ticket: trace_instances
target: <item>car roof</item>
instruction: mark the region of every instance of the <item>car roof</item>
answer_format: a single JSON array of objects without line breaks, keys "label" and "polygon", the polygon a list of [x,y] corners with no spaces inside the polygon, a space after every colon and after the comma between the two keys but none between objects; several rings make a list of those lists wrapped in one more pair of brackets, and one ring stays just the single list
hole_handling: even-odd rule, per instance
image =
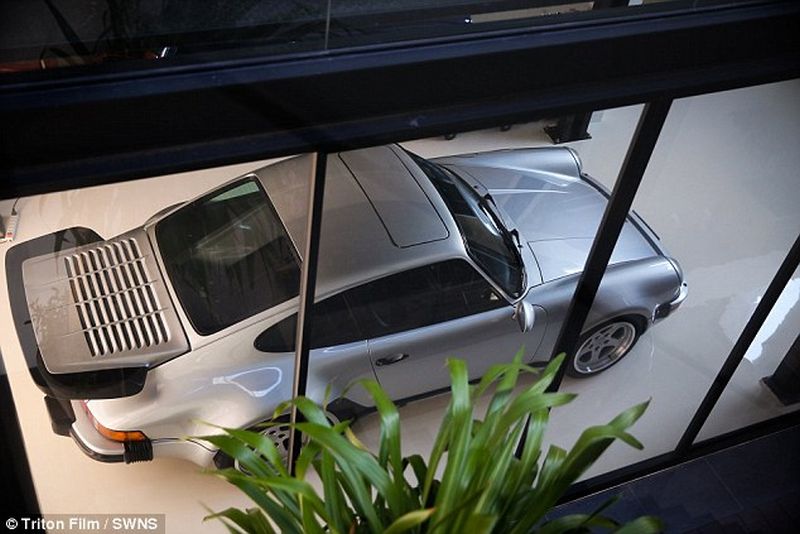
[{"label": "car roof", "polygon": [[[466,256],[462,239],[453,219],[434,187],[406,152],[395,144],[328,155],[324,190],[322,226],[317,277],[317,296],[321,298],[384,276],[450,258]],[[255,171],[302,258],[305,248],[309,182],[313,164],[310,154],[288,159]]]}]

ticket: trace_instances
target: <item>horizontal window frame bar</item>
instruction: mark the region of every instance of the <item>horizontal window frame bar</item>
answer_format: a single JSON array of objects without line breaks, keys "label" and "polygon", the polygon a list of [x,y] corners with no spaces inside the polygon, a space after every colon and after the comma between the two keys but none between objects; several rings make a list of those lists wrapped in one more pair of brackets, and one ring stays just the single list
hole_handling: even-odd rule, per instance
[{"label": "horizontal window frame bar", "polygon": [[[203,72],[148,72],[135,79],[88,80],[83,83],[63,81],[64,85],[25,84],[0,88],[0,120],[13,134],[0,138],[0,197],[5,198],[174,173],[312,151],[329,152],[553,116],[646,102],[655,98],[677,98],[792,78],[800,75],[800,59],[794,51],[797,37],[788,31],[800,21],[800,5],[789,1],[692,13],[670,14],[644,20],[597,21],[597,25],[533,30],[523,35],[483,37],[460,43],[436,44],[382,52],[355,51],[269,66],[212,66]],[[690,46],[708,39],[714,44],[701,59],[685,59],[686,54],[662,53],[671,46]],[[454,85],[450,76],[470,69],[493,75],[470,84]],[[534,72],[520,73],[514,66],[548,64],[569,64],[571,69],[549,69],[546,78]],[[623,68],[612,53],[620,48],[637,50],[635,65]],[[306,107],[277,109],[307,87]],[[406,82],[416,71],[436,76],[430,85]],[[195,120],[175,105],[204,114]],[[219,103],[233,102],[231,109],[218,110]],[[573,70],[570,58],[584,58]],[[187,89],[198,86],[207,87],[195,93]],[[372,95],[359,101],[352,94]]]},{"label": "horizontal window frame bar", "polygon": [[[556,20],[552,24],[388,43],[284,54],[276,56],[240,58],[182,64],[175,62],[154,66],[152,61],[111,63],[101,66],[76,66],[50,71],[38,71],[4,75],[0,81],[0,109],[49,107],[53,104],[64,105],[103,99],[119,99],[242,84],[259,83],[312,75],[316,76],[354,70],[466,58],[478,55],[513,52],[533,48],[575,44],[597,40],[667,32],[681,29],[704,28],[790,15],[797,12],[790,0],[762,0],[744,4],[648,11],[646,6],[636,10],[618,11],[614,14],[603,13],[592,20]],[[159,87],[141,87],[152,79],[158,79]],[[138,64],[139,68],[132,69],[126,66]]]}]

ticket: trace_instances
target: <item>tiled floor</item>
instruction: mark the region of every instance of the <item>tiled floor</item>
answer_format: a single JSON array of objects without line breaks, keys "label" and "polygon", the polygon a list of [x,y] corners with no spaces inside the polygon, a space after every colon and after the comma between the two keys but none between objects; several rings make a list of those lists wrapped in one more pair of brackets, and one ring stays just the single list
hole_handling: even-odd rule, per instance
[{"label": "tiled floor", "polygon": [[620,499],[608,510],[607,515],[620,522],[626,522],[642,515],[651,515],[661,518],[666,532],[729,533],[796,533],[800,523],[800,426],[789,429],[743,444],[632,482],[623,486],[558,507],[549,517],[554,518],[575,513],[590,513],[613,496],[618,495]]},{"label": "tiled floor", "polygon": [[[591,380],[565,380],[562,388],[580,394],[576,402],[553,411],[548,441],[568,446],[587,425],[604,422],[633,404],[652,398],[650,409],[631,432],[646,444],[643,453],[615,443],[592,469],[589,476],[672,450],[800,227],[800,191],[797,180],[800,157],[796,141],[800,136],[800,83],[795,81],[678,101],[672,109],[634,206],[683,264],[690,286],[690,296],[678,313],[644,335],[630,357]],[[41,395],[27,372],[12,326],[4,282],[0,286],[0,345],[15,397],[42,510],[51,513],[107,512],[166,513],[169,528],[193,524],[197,531],[223,531],[218,523],[199,523],[206,506],[217,509],[248,503],[235,489],[184,462],[165,459],[130,466],[100,464],[85,457],[69,439],[52,435]],[[194,196],[263,164],[256,163],[21,199],[18,241],[76,225],[89,226],[105,236],[113,236],[137,226],[163,207]],[[775,368],[800,327],[800,276],[796,275],[703,431],[705,438],[788,411],[761,388],[758,380]],[[590,129],[593,139],[574,143],[588,172],[611,187],[623,159],[641,107],[596,112]],[[495,129],[461,134],[454,140],[428,139],[405,144],[424,157],[550,143],[538,124],[524,124],[502,133]],[[446,398],[438,397],[403,407],[405,450],[424,452],[430,447]],[[730,493],[690,486],[696,497],[686,517],[727,510],[734,498]],[[354,427],[367,445],[374,444],[377,433],[374,418],[367,417]],[[631,501],[631,515],[652,504],[639,496],[623,494],[623,502]],[[675,484],[667,484],[663,498],[678,492]],[[0,255],[9,247],[0,244]]]}]

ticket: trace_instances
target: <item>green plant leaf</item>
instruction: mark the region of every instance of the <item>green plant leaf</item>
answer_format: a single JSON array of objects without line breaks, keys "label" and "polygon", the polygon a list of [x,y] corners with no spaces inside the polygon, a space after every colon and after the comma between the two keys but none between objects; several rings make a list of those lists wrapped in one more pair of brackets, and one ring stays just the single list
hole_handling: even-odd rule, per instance
[{"label": "green plant leaf", "polygon": [[518,534],[527,533],[534,525],[540,521],[545,514],[553,505],[558,497],[552,499],[552,489],[558,481],[561,474],[561,469],[567,454],[565,450],[556,446],[550,446],[540,472],[535,490],[527,495],[526,499],[521,502],[524,514],[514,514],[519,517],[519,521],[512,530],[512,534]]},{"label": "green plant leaf", "polygon": [[657,534],[664,531],[664,527],[662,522],[659,519],[652,516],[642,516],[626,524],[617,530],[617,534]]},{"label": "green plant leaf", "polygon": [[407,458],[407,461],[411,466],[418,483],[418,487],[421,488],[424,483],[427,476],[428,469],[423,459],[420,455],[416,454]]},{"label": "green plant leaf", "polygon": [[367,447],[362,443],[349,427],[347,427],[344,432],[346,437],[348,441],[361,450],[369,452]]},{"label": "green plant leaf", "polygon": [[434,517],[437,519],[445,515],[459,503],[459,499],[469,485],[471,473],[465,470],[468,457],[470,441],[472,434],[472,406],[466,364],[462,360],[448,359],[448,365],[451,376],[451,398],[448,408],[448,414],[452,428],[448,445],[448,457],[435,505]]},{"label": "green plant leaf", "polygon": [[249,509],[245,512],[235,508],[228,508],[226,510],[208,515],[204,519],[204,521],[214,519],[227,519],[242,530],[239,530],[229,523],[223,520],[223,522],[230,532],[238,534],[244,532],[259,534],[274,534],[274,530],[271,526],[266,518],[259,509]]},{"label": "green plant leaf", "polygon": [[483,514],[472,514],[469,518],[468,527],[470,534],[487,534],[492,532],[497,521],[497,517],[493,515]]},{"label": "green plant leaf", "polygon": [[616,438],[621,438],[627,435],[625,429],[637,421],[645,411],[648,403],[646,402],[626,410],[612,420],[609,424],[589,428],[582,433],[571,450],[558,461],[557,469],[546,461],[542,469],[536,489],[536,498],[530,514],[519,524],[523,527],[530,527],[544,515],[548,509],[554,505],[559,496],[563,494],[572,483],[576,481]]},{"label": "green plant leaf", "polygon": [[305,479],[309,467],[318,456],[321,450],[321,448],[318,443],[312,441],[303,445],[299,453],[295,466],[295,476],[301,479]]},{"label": "green plant leaf", "polygon": [[218,448],[228,455],[236,460],[251,473],[260,476],[269,476],[274,472],[270,465],[244,442],[230,435],[213,435],[197,438],[210,443]]},{"label": "green plant leaf", "polygon": [[[303,533],[308,534],[323,534],[323,530],[320,526],[314,515],[314,508],[304,496],[299,498],[302,514]],[[329,520],[326,524],[330,524]]]},{"label": "green plant leaf", "polygon": [[[391,469],[393,484],[398,495],[403,495],[407,484],[404,473],[399,421],[399,414],[396,407],[385,392],[375,380],[363,380],[362,384],[374,400],[380,418],[381,430],[380,440],[379,463],[385,470],[389,464]],[[404,514],[411,509],[411,502],[404,502],[394,503],[387,500],[392,507],[392,513],[397,516]]]},{"label": "green plant leaf", "polygon": [[[261,434],[235,429],[221,429],[225,433],[202,438],[237,460],[248,474],[226,468],[216,473],[245,492],[260,509],[246,512],[228,510],[209,516],[220,519],[232,532],[272,533],[275,526],[280,532],[341,534],[419,532],[451,532],[528,534],[538,527],[540,533],[618,528],[618,523],[601,515],[614,499],[605,503],[594,514],[567,516],[538,525],[563,493],[613,441],[620,440],[636,448],[642,444],[627,432],[648,407],[646,402],[624,411],[606,424],[587,428],[569,451],[551,445],[540,465],[542,441],[551,408],[566,404],[575,397],[570,393],[546,391],[566,357],[562,354],[552,359],[533,384],[517,389],[520,374],[539,372],[522,362],[525,353],[521,349],[510,363],[492,366],[476,385],[470,386],[465,362],[448,358],[451,381],[451,397],[427,462],[420,454],[403,458],[399,412],[385,391],[373,379],[360,382],[374,401],[381,424],[380,445],[377,455],[367,450],[345,421],[331,425],[323,408],[304,396],[279,405],[276,415],[295,407],[304,418],[294,426],[306,439],[292,476],[282,463],[273,442]],[[620,528],[622,533],[658,532],[662,526],[656,519],[644,517]],[[491,390],[492,394],[482,419],[475,419],[475,401]],[[322,497],[304,478],[312,465],[322,480]],[[409,466],[417,484],[405,478]],[[524,431],[527,435],[524,444],[517,444]]]},{"label": "green plant leaf", "polygon": [[361,516],[365,517],[374,532],[380,532],[381,524],[377,513],[372,505],[369,489],[365,483],[367,481],[389,500],[400,501],[400,496],[394,494],[394,488],[388,475],[380,466],[375,458],[368,453],[354,447],[345,438],[328,427],[321,426],[313,423],[298,423],[297,427],[313,439],[317,441],[333,455],[344,477],[348,479],[348,487],[351,500]]},{"label": "green plant leaf", "polygon": [[436,520],[432,522],[431,526],[428,531],[433,532],[441,528],[446,532],[454,532],[457,515],[466,510],[469,510],[478,500],[482,493],[482,488],[472,490],[469,494],[464,496],[460,503],[445,514],[439,516]]},{"label": "green plant leaf", "polygon": [[325,505],[331,528],[339,532],[346,532],[354,520],[347,506],[345,494],[343,489],[337,480],[336,469],[334,458],[326,449],[321,452],[319,472],[322,483],[325,501]]},{"label": "green plant leaf", "polygon": [[391,523],[385,531],[384,534],[399,534],[410,530],[420,525],[424,522],[428,520],[435,510],[431,508],[429,509],[418,510],[406,513]]},{"label": "green plant leaf", "polygon": [[538,529],[538,534],[558,534],[573,531],[590,531],[590,527],[597,527],[610,530],[615,530],[618,526],[617,522],[607,518],[600,516],[581,514],[574,514],[561,517],[550,521],[544,524],[541,529]]},{"label": "green plant leaf", "polygon": [[486,416],[488,418],[490,414],[499,410],[506,405],[506,400],[510,395],[517,382],[522,358],[524,354],[524,345],[516,354],[511,364],[504,367],[504,371],[498,376],[499,382],[487,409]]},{"label": "green plant leaf", "polygon": [[[219,476],[223,477],[229,482],[240,487],[247,486],[248,496],[251,492],[260,499],[266,499],[270,498],[266,490],[272,493],[277,505],[282,506],[286,513],[291,514],[294,518],[300,520],[301,514],[296,492],[277,486],[268,486],[266,482],[274,477],[262,477],[245,474],[233,468],[229,468],[218,471]],[[263,507],[262,502],[254,500],[255,503]],[[285,480],[294,480],[289,477],[285,477]],[[303,483],[303,481],[297,481]]]},{"label": "green plant leaf", "polygon": [[272,518],[281,533],[294,533],[301,534],[302,530],[299,523],[300,519],[299,506],[296,510],[291,511],[272,499],[264,492],[263,488],[254,483],[249,476],[241,474],[236,471],[231,469],[221,470],[218,474],[237,487]]},{"label": "green plant leaf", "polygon": [[246,430],[226,428],[226,433],[244,443],[266,458],[269,462],[271,467],[284,475],[288,475],[288,472],[281,456],[274,442],[264,434]]}]

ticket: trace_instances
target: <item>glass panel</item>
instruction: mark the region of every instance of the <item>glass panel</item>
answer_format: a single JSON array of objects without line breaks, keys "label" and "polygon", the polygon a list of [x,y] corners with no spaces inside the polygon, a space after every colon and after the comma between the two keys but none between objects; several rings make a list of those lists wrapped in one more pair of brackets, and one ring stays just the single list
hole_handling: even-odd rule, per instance
[{"label": "glass panel", "polygon": [[[49,432],[51,417],[28,369],[37,369],[35,337],[27,361],[16,332],[3,332],[3,356],[10,370],[42,508],[47,513],[117,512],[167,512],[171,524],[218,531],[216,522],[200,523],[208,508],[249,507],[247,498],[215,477],[198,474],[198,467],[234,466],[230,459],[181,438],[216,431],[204,422],[244,429],[271,419],[278,404],[290,397],[294,369],[293,340],[297,298],[279,299],[261,312],[266,295],[258,284],[213,293],[219,287],[213,275],[181,279],[183,260],[205,262],[222,269],[277,239],[304,250],[310,159],[298,156],[263,168],[264,162],[21,199],[16,206],[20,219],[17,246],[71,226],[89,228],[103,240],[143,227],[151,232],[140,243],[166,247],[151,271],[172,288],[163,302],[172,304],[179,324],[171,334],[188,338],[182,352],[152,365],[151,358],[164,356],[159,346],[142,354],[115,353],[81,363],[92,366],[124,361],[148,370],[125,383],[144,387],[140,393],[118,398],[85,400],[87,393],[67,402],[48,401],[56,415],[59,405],[81,421],[81,435],[96,438],[99,432],[93,421],[110,430],[142,434],[152,441],[155,461],[131,466],[102,464],[87,458],[73,439]],[[404,454],[429,451],[448,396],[435,395],[450,384],[445,359],[454,356],[467,360],[471,379],[477,379],[497,363],[507,362],[525,344],[528,359],[547,360],[556,327],[549,322],[543,300],[533,302],[533,328],[523,334],[509,302],[467,253],[461,231],[436,187],[403,149],[392,144],[380,150],[365,149],[361,167],[355,170],[335,153],[328,160],[317,293],[326,321],[314,321],[307,395],[320,403],[328,396],[331,417],[354,418],[353,431],[376,453],[379,430],[369,397],[361,387],[346,388],[361,378],[377,379],[401,408]],[[574,143],[577,153],[552,145],[541,122],[457,134],[454,139],[427,139],[406,143],[402,147],[453,171],[468,173],[473,186],[485,182],[494,204],[479,214],[498,231],[517,220],[520,238],[511,242],[526,263],[525,282],[538,292],[545,283],[529,243],[563,227],[569,238],[584,239],[594,233],[605,201],[602,191],[581,177],[579,172],[615,175],[639,113],[638,107],[598,112],[590,126],[593,140]],[[224,330],[201,337],[189,319],[197,314],[178,298],[187,291],[197,292],[215,325],[229,324]],[[361,181],[394,179],[400,171],[407,174],[380,202],[369,202],[381,189],[361,188]],[[396,243],[388,226],[406,223],[422,226],[408,242]],[[264,332],[278,332],[281,351],[263,352],[257,341]],[[102,454],[124,455],[124,444],[102,441]],[[361,305],[353,322],[338,295]],[[551,293],[559,307],[569,302],[570,287]],[[287,434],[284,425],[268,435],[284,448]],[[251,282],[265,267],[238,270]],[[585,228],[578,226],[573,210],[588,212]],[[260,184],[232,179],[254,172]],[[320,327],[334,345],[315,340]],[[285,264],[296,281],[297,260]],[[584,242],[571,257],[574,264],[586,248]],[[0,213],[9,214],[11,205],[2,204]],[[382,164],[393,156],[401,165]],[[112,382],[126,382],[122,371]],[[220,276],[227,285],[237,277]],[[383,330],[377,319],[389,321]]]},{"label": "glass panel", "polygon": [[211,334],[298,295],[300,270],[298,254],[271,202],[254,177],[242,183],[234,184],[180,208],[155,224],[156,244],[175,291],[194,328],[203,335]]},{"label": "glass panel", "polygon": [[454,260],[395,274],[347,292],[346,297],[353,307],[354,312],[368,338],[374,338],[445,322],[508,305],[493,289],[483,277],[463,260]]},{"label": "glass panel", "polygon": [[[326,299],[315,304],[314,311],[314,318],[311,329],[311,348],[315,349],[351,343],[362,339],[361,329],[353,316],[349,306],[341,294]],[[270,327],[256,338],[255,345],[258,350],[270,353],[290,352],[295,350],[295,346],[297,331],[297,313]]]},{"label": "glass panel", "polygon": [[46,70],[63,67],[94,65],[124,61],[132,69],[157,68],[166,64],[201,62],[313,52],[327,49],[446,37],[570,21],[590,21],[594,18],[626,12],[633,13],[745,3],[749,0],[666,0],[540,0],[532,2],[521,0],[445,0],[437,2],[426,0],[405,0],[394,2],[366,2],[354,0],[302,0],[290,2],[252,0],[233,3],[220,0],[125,2],[31,2],[27,0],[5,0],[0,21],[0,73]]},{"label": "glass panel", "polygon": [[[502,230],[518,230],[521,249],[513,237],[512,246],[521,252],[525,264],[527,301],[535,307],[532,331],[522,333],[509,305],[490,311],[466,325],[461,319],[438,327],[399,331],[391,336],[369,339],[368,344],[377,379],[395,401],[402,401],[400,412],[404,455],[429,453],[450,397],[440,390],[450,385],[445,359],[454,357],[466,360],[470,379],[479,379],[493,364],[508,363],[524,344],[526,361],[541,365],[548,360],[579,272],[603,213],[608,191],[618,173],[641,110],[641,105],[617,109],[599,110],[586,119],[591,138],[555,147],[545,129],[556,130],[559,119],[512,125],[402,143],[403,148],[435,164],[415,160],[420,169],[433,179],[434,191],[426,190],[435,208],[444,211],[445,221],[460,234],[459,215],[481,207],[476,201],[469,205],[450,172],[463,176],[473,199],[489,193],[495,218],[482,214]],[[379,449],[380,433],[378,416],[367,414],[357,418],[352,426],[358,436],[372,451]],[[652,256],[656,252],[632,224],[625,230],[636,245],[618,253],[617,260],[622,261],[622,254]],[[568,407],[554,409],[551,424],[558,429],[551,437],[552,442],[569,447],[573,435],[558,420]],[[410,291],[401,284],[387,284],[385,294],[390,306],[403,301]],[[586,414],[580,421],[570,420],[573,425],[586,426],[608,422],[603,415]],[[469,255],[465,246],[450,238],[448,254]],[[411,306],[418,318],[431,313],[422,302]],[[445,243],[438,242],[419,254],[439,254]],[[488,398],[479,402],[475,417],[482,417]],[[549,248],[558,242],[567,246],[561,251]],[[398,257],[408,257],[414,250],[398,251]],[[521,383],[530,385],[533,378],[525,376]],[[537,251],[553,251],[548,257]],[[507,242],[498,240],[507,252]],[[614,384],[614,392],[623,386]]]},{"label": "glass panel", "polygon": [[[698,442],[799,409],[800,384],[796,370],[800,367],[797,362],[800,357],[795,342],[800,331],[800,271],[796,271],[750,347],[698,436]],[[751,293],[748,300],[760,297]],[[747,294],[739,296],[743,300],[747,298]]]},{"label": "glass panel", "polygon": [[325,48],[325,21],[328,3],[324,0],[301,0],[290,2],[268,2],[256,0],[237,2],[195,0],[174,2],[163,0],[144,2],[111,1],[107,2],[30,2],[26,0],[6,0],[0,20],[0,73],[6,73],[108,63],[124,61],[132,68],[152,68],[161,66],[165,62],[181,62],[188,58],[209,60],[238,57],[243,49],[250,49],[250,54],[271,55],[319,50]]},{"label": "glass panel", "polygon": [[[633,207],[656,235],[655,243],[679,263],[689,292],[684,302],[680,293],[666,294],[641,310],[642,317],[653,314],[657,322],[642,333],[634,321],[638,336],[630,354],[596,376],[565,379],[561,390],[579,393],[575,403],[555,413],[550,430],[553,439],[573,440],[590,419],[606,421],[628,406],[651,399],[649,409],[632,430],[645,446],[642,452],[617,442],[588,473],[587,477],[673,450],[800,229],[800,191],[795,184],[800,157],[794,147],[800,131],[799,82],[793,81],[701,96],[674,101]],[[749,359],[742,364],[703,436],[708,437],[783,412],[779,407],[769,407],[758,380],[772,372],[798,330],[792,310],[797,300],[791,286],[784,297],[782,306],[761,335],[762,340],[773,339],[767,331],[785,317],[790,320],[775,331],[774,342],[761,344],[763,366]],[[614,363],[620,340],[630,341],[622,329],[610,339],[596,336],[597,360],[587,362],[582,371],[589,372],[594,364]],[[633,273],[621,280],[612,265],[601,286],[622,293],[642,278]],[[596,324],[622,323],[630,317],[612,318],[596,305],[586,333]],[[672,303],[683,301],[677,309],[670,310]],[[663,290],[651,286],[654,295]]]},{"label": "glass panel", "polygon": [[[6,327],[0,329],[2,357],[8,371],[39,503],[43,514],[166,514],[169,532],[174,529],[198,532],[220,532],[221,524],[201,521],[209,506],[218,511],[230,506],[247,507],[248,499],[223,481],[205,474],[181,451],[201,450],[182,440],[182,436],[212,433],[212,427],[190,422],[195,416],[172,418],[163,426],[156,422],[169,412],[178,413],[186,400],[216,387],[238,396],[257,399],[270,387],[276,371],[261,367],[237,369],[235,362],[251,356],[252,341],[227,348],[224,340],[202,348],[203,343],[183,317],[182,327],[169,332],[172,337],[192,336],[191,351],[150,370],[144,383],[145,390],[137,395],[103,401],[89,401],[87,409],[79,401],[94,384],[91,377],[85,377],[76,400],[58,403],[39,389],[42,373],[37,371],[35,336],[33,355],[26,351],[25,334],[19,335],[16,327],[26,327],[9,315],[8,274],[3,260],[1,321]],[[7,260],[9,251],[69,227],[89,230],[67,234],[57,248],[65,249],[74,244],[74,237],[97,237],[112,240],[164,215],[163,210],[199,197],[269,163],[264,161],[18,199],[14,208],[20,217],[14,241],[0,245],[0,252]],[[70,436],[57,435],[52,429],[62,405],[82,421],[84,436],[94,435],[92,442],[102,454],[122,454],[122,445],[100,440],[87,414],[91,413],[99,423],[113,430],[143,431],[149,439],[174,437],[153,446],[160,459],[131,465],[101,462],[89,457]],[[230,187],[211,197],[213,204],[230,207],[258,192],[249,183]],[[209,411],[197,419],[222,422],[228,410],[235,411],[222,394],[203,404]],[[96,357],[110,363],[117,361],[133,365],[140,356],[148,357],[158,353],[161,345],[155,345],[145,354],[126,351]],[[171,364],[186,362],[189,375],[169,377]],[[14,200],[0,202],[2,221],[7,224]],[[187,230],[199,232],[209,228],[210,220],[200,218]],[[165,276],[158,265],[149,271],[151,276],[162,281]],[[174,296],[161,303],[180,307]],[[183,392],[174,398],[169,391],[177,386]],[[146,250],[148,240],[139,238],[140,249]],[[193,373],[205,367],[204,379]],[[123,382],[126,375],[121,373],[112,380]],[[156,404],[136,400],[160,398]],[[13,294],[12,300],[17,301],[21,295]],[[244,239],[243,246],[254,243]],[[113,404],[120,409],[108,411]]]},{"label": "glass panel", "polygon": [[[262,261],[237,271],[258,281],[266,260],[279,259],[296,289],[298,259],[286,249],[304,250],[310,157],[297,157],[279,162],[262,162],[27,198],[0,204],[5,223],[13,209],[19,217],[16,239],[2,248],[5,261],[44,236],[49,248],[34,254],[27,264],[2,261],[10,305],[2,307],[2,345],[42,509],[47,513],[166,512],[171,523],[199,530],[220,530],[218,523],[200,521],[207,509],[252,505],[237,489],[196,469],[233,465],[231,461],[184,437],[215,431],[204,422],[244,429],[271,419],[277,405],[291,396],[294,354],[260,352],[256,339],[276,326],[285,348],[291,349],[296,290],[270,301],[259,283],[219,292],[214,276],[180,280],[177,258],[200,259],[220,268],[256,252]],[[544,127],[555,134],[560,120],[514,125],[362,151],[364,166],[355,171],[337,154],[328,158],[317,295],[322,313],[312,328],[323,332],[311,355],[307,395],[321,403],[329,393],[331,418],[354,418],[353,431],[375,453],[381,433],[369,396],[351,383],[363,378],[376,378],[400,406],[404,455],[429,452],[448,400],[446,357],[465,358],[473,380],[526,346],[525,360],[538,365],[547,361],[640,113],[638,107],[596,111],[583,138],[555,148]],[[800,83],[795,81],[676,101],[672,110],[614,257],[591,323],[578,362],[561,388],[579,395],[570,405],[553,409],[546,442],[569,446],[584,427],[604,422],[631,405],[652,398],[650,407],[631,432],[646,445],[643,453],[618,443],[588,472],[589,476],[672,450],[800,227],[796,178]],[[469,178],[471,186],[482,185],[494,200],[483,220],[520,233],[512,242],[523,258],[532,325],[522,333],[512,308],[469,256],[460,228],[441,193],[404,149]],[[797,287],[794,278],[703,433],[704,438],[786,411],[768,404],[757,380],[775,371],[797,331]],[[154,279],[142,283],[164,286],[160,302],[148,315],[169,314],[176,325],[168,334],[184,344],[118,349],[125,329],[148,328],[138,317],[113,317],[127,307],[112,305],[116,295],[136,300],[139,288],[118,288],[102,273],[112,268],[96,259],[95,240],[113,240],[136,231],[141,255],[121,263],[147,264]],[[105,465],[86,457],[74,439],[90,441],[96,457],[126,455],[115,431],[137,442],[150,438],[156,461],[133,466]],[[203,337],[191,325],[196,312],[178,297],[195,290],[214,320],[228,329]],[[387,225],[401,225],[404,202],[408,202],[408,224],[428,221],[404,247],[393,241]],[[87,243],[87,272],[59,272],[69,245]],[[369,201],[380,180],[402,171],[407,179],[378,203]],[[142,392],[118,398],[85,400],[108,382]],[[45,380],[55,364],[82,366],[83,380]],[[73,388],[70,401],[44,401],[41,388]],[[85,331],[105,329],[93,342],[113,348],[106,354],[89,353]],[[77,301],[69,277],[89,280],[94,292]],[[612,348],[633,345],[632,352],[615,364]],[[283,446],[287,430],[280,426],[270,437]],[[274,240],[280,244],[277,256],[261,249]],[[688,299],[683,303],[680,278],[688,280]],[[228,181],[255,172],[260,181]],[[381,158],[397,158],[403,165],[381,165]],[[42,335],[58,340],[41,351]],[[127,454],[141,454],[143,449],[129,444]],[[365,191],[358,180],[369,180],[375,188]],[[658,321],[645,330],[640,321]],[[415,194],[403,199],[403,186]]]},{"label": "glass panel", "polygon": [[491,194],[485,191],[483,196],[479,195],[471,185],[456,171],[415,156],[415,161],[437,189],[457,224],[473,260],[512,298],[518,298],[525,285],[522,259],[512,236],[513,226],[509,228],[501,221]]}]

